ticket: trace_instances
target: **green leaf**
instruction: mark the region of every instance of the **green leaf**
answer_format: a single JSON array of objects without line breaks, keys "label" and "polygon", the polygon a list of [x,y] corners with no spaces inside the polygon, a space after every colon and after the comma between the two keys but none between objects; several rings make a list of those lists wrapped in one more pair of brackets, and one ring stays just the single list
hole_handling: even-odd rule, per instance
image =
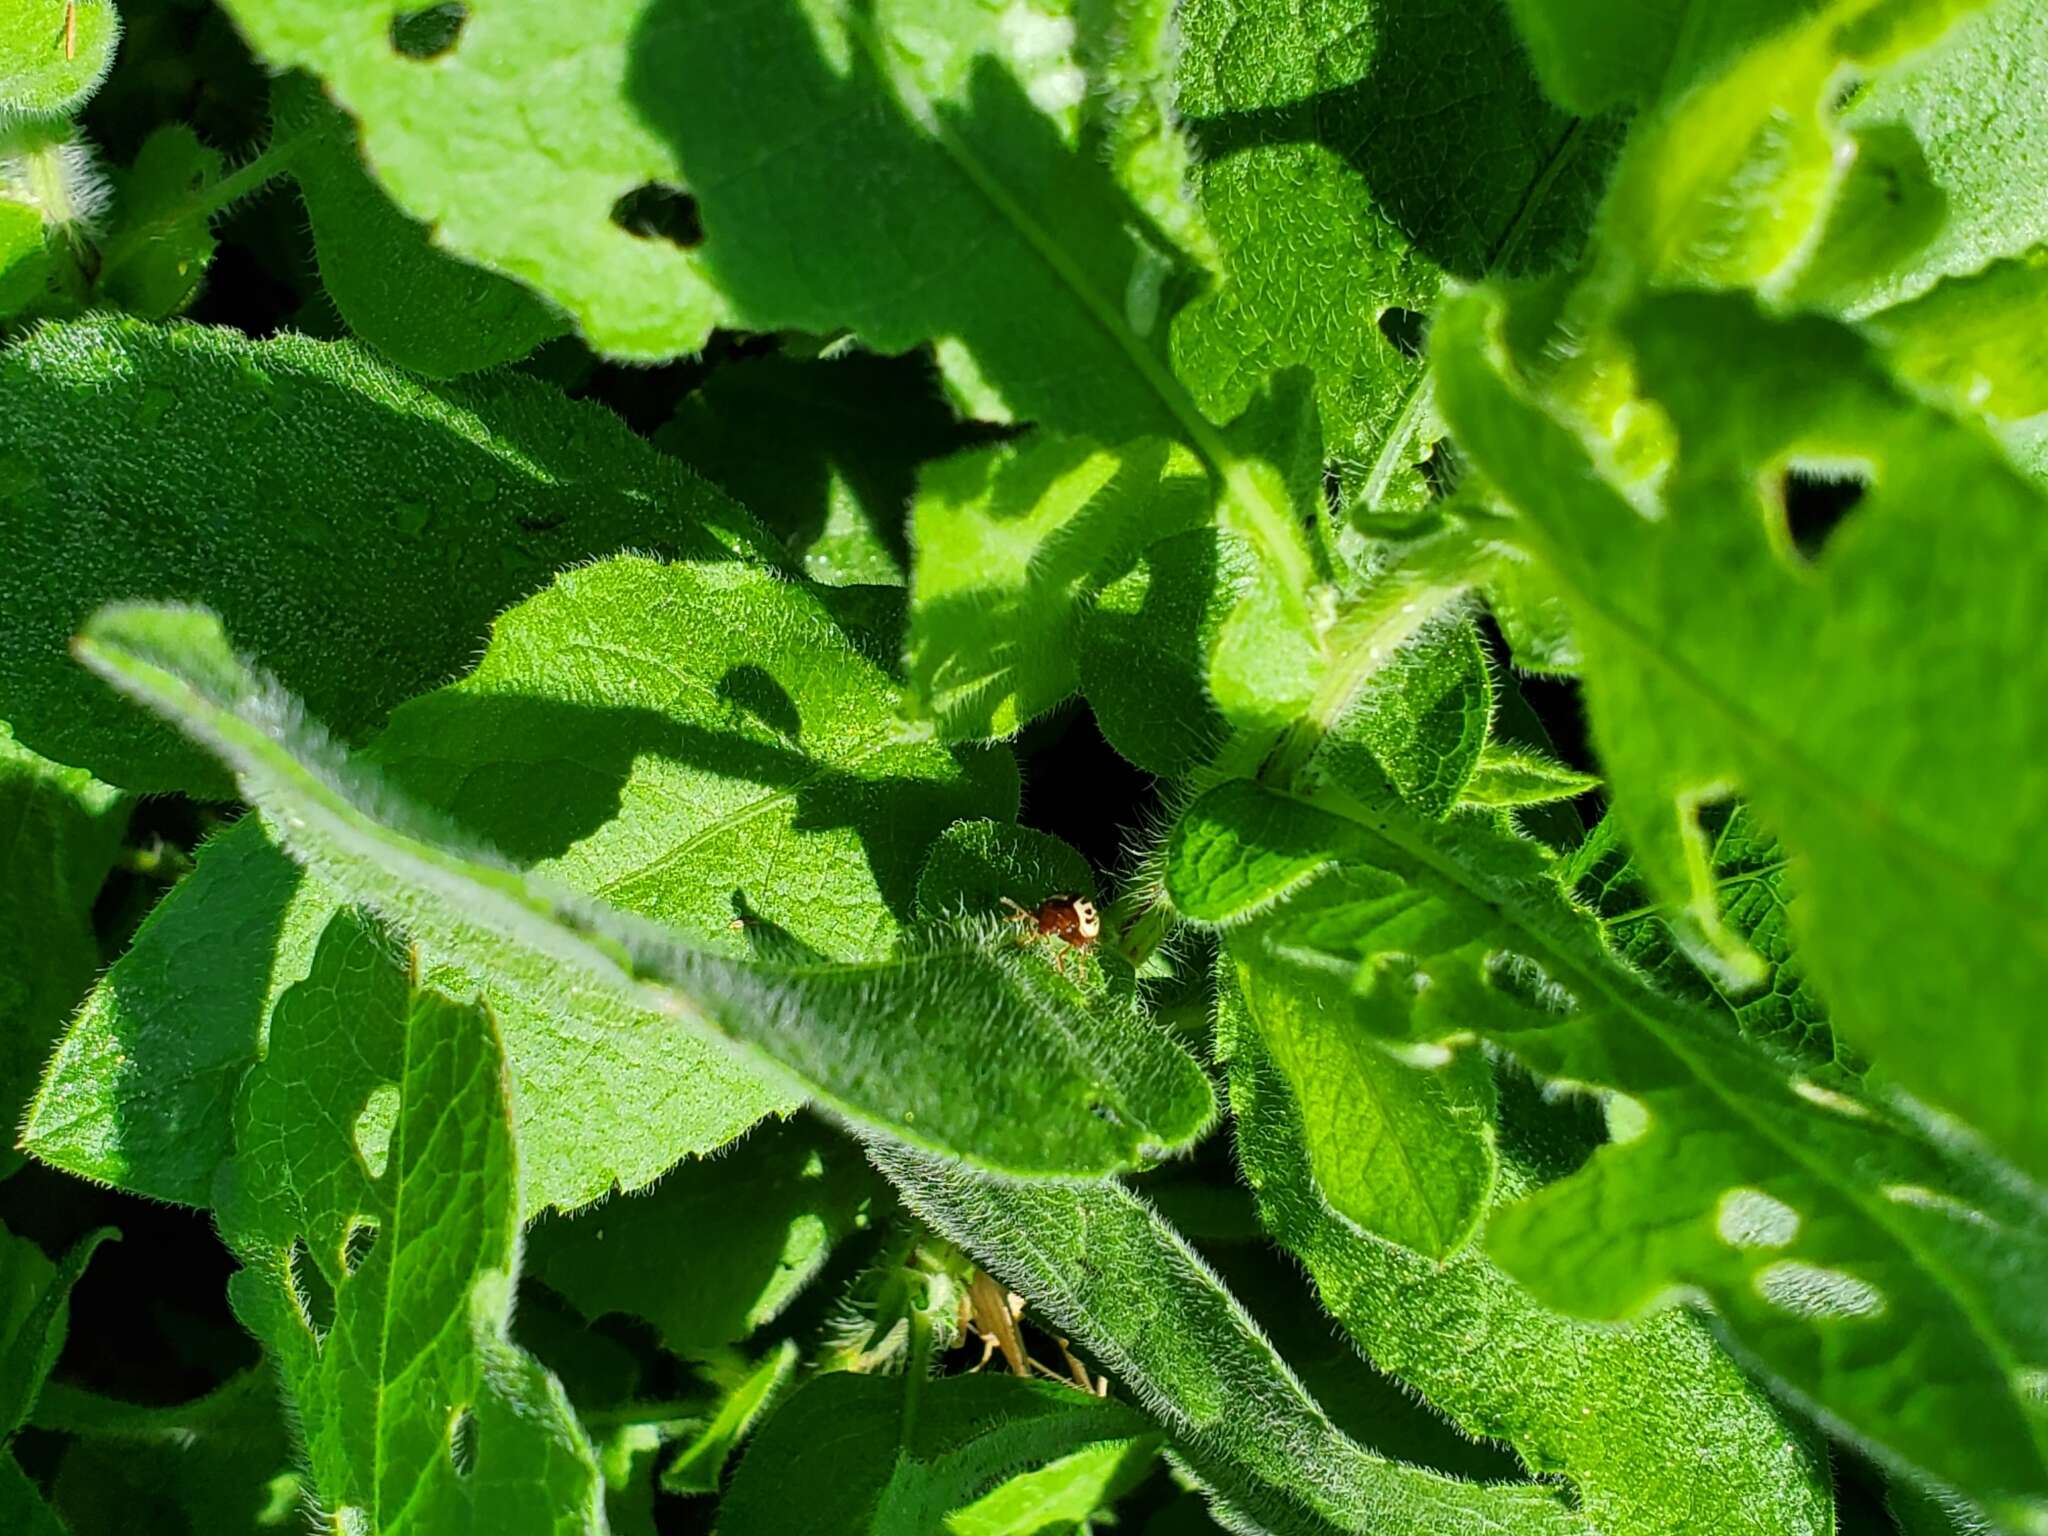
[{"label": "green leaf", "polygon": [[0,7],[0,126],[18,118],[54,118],[76,112],[92,97],[113,64],[122,21],[111,0],[7,0]]},{"label": "green leaf", "polygon": [[909,566],[905,516],[921,464],[968,446],[978,430],[957,420],[940,394],[935,370],[922,354],[892,359],[854,350],[809,360],[781,355],[722,365],[678,405],[674,417],[655,434],[654,443],[730,494],[780,535],[812,579],[829,585],[905,583]]},{"label": "green leaf", "polygon": [[[2048,908],[2023,874],[2048,847],[2048,813],[2022,768],[2048,750],[2048,676],[2004,626],[2048,577],[2048,505],[1987,437],[1901,392],[1858,338],[1825,320],[1769,321],[1739,299],[1681,295],[1645,301],[1626,322],[1645,392],[1676,426],[1681,449],[1653,520],[1597,475],[1587,449],[1526,392],[1495,337],[1496,300],[1474,294],[1439,318],[1443,396],[1463,446],[1519,514],[1511,535],[1537,553],[1569,596],[1582,645],[1592,730],[1622,826],[1652,892],[1675,904],[1736,975],[1755,981],[1757,966],[1726,933],[1693,810],[1735,786],[1799,863],[1798,947],[1847,1042],[1901,1086],[1964,1120],[2030,1172],[2048,1170],[2048,1128],[2026,1087],[2048,1076],[2048,1037],[2027,1025],[2048,979]],[[1780,501],[1782,477],[1801,461],[1866,467],[1869,489],[1817,552],[1796,546]]]},{"label": "green leaf", "polygon": [[1300,1115],[1303,1143],[1317,1191],[1339,1217],[1374,1236],[1440,1262],[1457,1253],[1474,1232],[1489,1202],[1496,1176],[1491,1075],[1483,1058],[1470,1054],[1437,1070],[1396,1060],[1355,1018],[1345,981],[1264,962],[1255,938],[1229,946],[1244,1017],[1285,1081]]},{"label": "green leaf", "polygon": [[285,147],[311,223],[322,285],[352,332],[399,366],[430,379],[447,379],[518,359],[567,329],[567,320],[514,281],[451,256],[436,246],[432,231],[393,206],[362,164],[353,123],[325,99],[315,81],[294,73],[272,87],[278,142]]},{"label": "green leaf", "polygon": [[43,297],[52,274],[53,256],[46,226],[40,209],[0,195],[0,318],[10,319]]},{"label": "green leaf", "polygon": [[[508,1338],[519,1251],[519,1175],[502,1047],[488,1010],[414,988],[403,959],[381,933],[346,918],[328,929],[308,978],[281,999],[266,1058],[247,1075],[238,1107],[235,1157],[224,1177],[222,1231],[244,1266],[229,1283],[234,1309],[277,1362],[304,1443],[319,1507],[378,1536],[457,1529],[561,1533],[602,1531],[601,1480],[594,1455],[556,1380]],[[369,1094],[396,1087],[396,1108],[379,1115]],[[365,1115],[381,1120],[382,1136],[366,1135]]]},{"label": "green leaf", "polygon": [[545,1219],[528,1234],[526,1272],[558,1292],[592,1321],[617,1311],[652,1322],[666,1350],[689,1359],[745,1338],[777,1316],[821,1270],[838,1243],[867,1224],[876,1184],[852,1146],[805,1120],[761,1127],[725,1156],[683,1163],[647,1189],[570,1216]]},{"label": "green leaf", "polygon": [[1184,777],[1213,758],[1229,737],[1229,723],[1210,695],[1205,661],[1218,647],[1225,621],[1254,594],[1258,577],[1256,554],[1247,540],[1213,529],[1199,529],[1164,539],[1146,549],[1128,572],[1106,586],[1081,617],[1076,645],[1081,686],[1104,735],[1121,755],[1145,770],[1167,780]]},{"label": "green leaf", "polygon": [[1958,21],[1944,45],[1886,70],[1870,82],[1844,114],[1845,123],[1856,129],[1892,123],[1905,125],[1924,149],[1926,173],[1937,189],[1944,215],[1940,226],[1915,257],[1876,275],[1857,300],[1866,309],[1918,295],[1938,277],[1968,276],[2004,257],[2016,257],[2048,241],[2048,7],[2039,0],[1996,0]]},{"label": "green leaf", "polygon": [[207,147],[189,126],[176,122],[159,128],[144,141],[130,167],[116,173],[114,184],[118,223],[106,242],[107,254],[97,280],[98,292],[128,314],[143,319],[164,319],[182,312],[198,294],[216,250],[205,195],[221,182],[222,160],[219,152]]},{"label": "green leaf", "polygon": [[719,1510],[721,1536],[756,1536],[789,1530],[793,1520],[821,1536],[888,1536],[941,1529],[941,1520],[1011,1472],[1053,1459],[1091,1442],[1131,1439],[1147,1426],[1130,1408],[1060,1385],[995,1376],[878,1377],[838,1372],[817,1377],[784,1404],[755,1437]]},{"label": "green leaf", "polygon": [[[1619,42],[1621,56],[1657,69],[1656,89],[1638,99],[1661,103],[1640,118],[1619,161],[1601,213],[1602,257],[1608,274],[1685,287],[1753,286],[1774,294],[1794,290],[1810,278],[1826,294],[1869,269],[1894,265],[1934,232],[1940,196],[1925,186],[1925,164],[1913,140],[1886,124],[1844,124],[1834,111],[1834,95],[1846,77],[1873,74],[1939,39],[1954,22],[1989,3],[1983,0],[1684,0],[1678,5],[1641,13],[1669,50],[1635,39],[1624,25],[1598,25],[1586,36]],[[1545,13],[1579,36],[1583,14],[1557,0],[1518,0],[1523,13]],[[1603,11],[1640,10],[1601,0]],[[1835,247],[1823,251],[1818,238],[1825,230]]]},{"label": "green leaf", "polygon": [[[7,847],[6,880],[0,883],[0,953],[8,958],[0,973],[0,1124],[19,1125],[50,1050],[101,963],[91,920],[92,907],[119,848],[130,810],[126,799],[85,772],[52,763],[22,748],[0,721],[0,843]],[[21,1158],[11,1143],[0,1146],[0,1178],[18,1168]]]},{"label": "green leaf", "polygon": [[133,1530],[137,1509],[174,1510],[194,1535],[248,1536],[295,1521],[299,1477],[276,1382],[270,1369],[260,1366],[243,1371],[198,1400],[167,1406],[131,1404],[52,1384],[37,1405],[35,1425],[74,1436],[57,1471],[51,1496],[72,1536],[122,1536]]},{"label": "green leaf", "polygon": [[1120,1441],[1106,1441],[1074,1452],[1035,1470],[1018,1474],[972,1503],[947,1517],[946,1536],[1067,1536],[1138,1484],[1151,1469],[1157,1452],[1157,1438],[1148,1436]]},{"label": "green leaf", "polygon": [[100,1244],[120,1237],[112,1228],[99,1228],[79,1240],[60,1264],[52,1264],[35,1244],[0,1227],[0,1443],[29,1422],[41,1390],[62,1349],[68,1327],[70,1293]]},{"label": "green leaf", "polygon": [[1484,747],[1459,797],[1463,804],[1500,809],[1511,809],[1550,804],[1577,798],[1602,786],[1599,777],[1582,773],[1535,752],[1490,744]]},{"label": "green leaf", "polygon": [[1078,689],[1080,618],[1097,590],[1129,564],[1143,544],[1207,518],[1207,499],[1161,495],[1166,446],[1155,441],[1113,449],[1043,434],[938,463],[923,472],[912,508],[911,537],[915,553],[906,672],[919,703],[946,739],[1004,738]]},{"label": "green leaf", "polygon": [[[468,17],[431,61],[388,32],[389,11],[292,0],[237,0],[230,11],[270,62],[312,68],[363,126],[366,154],[401,206],[437,228],[450,249],[533,282],[568,308],[595,347],[616,355],[655,359],[697,350],[712,329],[854,331],[884,353],[939,337],[964,350],[976,375],[1017,414],[1127,437],[1156,427],[1164,378],[1132,297],[1170,272],[1174,255],[1083,146],[1080,106],[1088,85],[1061,17],[1003,27],[998,14],[931,0],[902,0],[877,14],[772,2],[739,17],[687,16],[624,0],[563,14],[535,4]],[[802,152],[760,158],[759,102],[782,101],[774,135]],[[866,176],[866,196],[843,198],[848,175]]]},{"label": "green leaf", "polygon": [[1365,797],[1356,772],[1339,785],[1325,780],[1314,803],[1238,781],[1209,792],[1184,815],[1167,853],[1166,888],[1184,912],[1213,921],[1243,920],[1282,867],[1295,887],[1321,873],[1291,909],[1264,918],[1259,935],[1275,958],[1352,977],[1358,1018],[1393,1040],[1455,1044],[1480,1037],[1518,1056],[1542,1076],[1617,1090],[1609,1112],[1616,1139],[1580,1172],[1491,1217],[1488,1252],[1544,1305],[1589,1318],[1628,1319],[1679,1293],[1704,1295],[1741,1349],[1845,1431],[2021,1523],[2048,1508],[2048,1420],[2034,1386],[2048,1343],[2039,1275],[2048,1273],[2048,1228],[2034,1194],[1839,1083],[1800,1072],[1740,1042],[1721,1020],[1657,991],[1611,958],[1589,918],[1563,898],[1544,852],[1478,817],[1426,823],[1388,791]]},{"label": "green leaf", "polygon": [[1589,1532],[1591,1527],[1540,1488],[1468,1484],[1373,1455],[1334,1428],[1243,1310],[1180,1236],[1138,1198],[1115,1184],[1023,1184],[990,1180],[898,1149],[875,1147],[870,1152],[915,1212],[969,1252],[997,1278],[1029,1298],[1037,1312],[1080,1342],[1116,1386],[1134,1393],[1167,1432],[1176,1453],[1209,1488],[1225,1521],[1282,1535],[1333,1532],[1451,1536],[1466,1532]]},{"label": "green leaf", "polygon": [[1709,808],[1702,819],[1711,838],[1710,863],[1725,920],[1768,969],[1764,985],[1750,992],[1727,987],[1688,960],[1656,902],[1642,884],[1612,817],[1604,819],[1573,852],[1560,874],[1566,886],[1602,918],[1608,942],[1619,955],[1651,977],[1662,989],[1728,1008],[1744,1034],[1795,1060],[1854,1071],[1856,1067],[1835,1042],[1824,1003],[1814,991],[1794,942],[1790,907],[1792,892],[1790,861],[1745,806]]},{"label": "green leaf", "polygon": [[[256,679],[233,655],[212,618],[184,610],[134,608],[103,613],[77,645],[88,663],[195,734],[234,764],[242,790],[291,848],[339,888],[390,913],[424,941],[515,994],[558,999],[567,979],[625,1005],[640,1021],[634,1033],[681,1028],[734,1050],[741,1062],[891,1135],[1019,1173],[1099,1173],[1129,1166],[1149,1149],[1186,1143],[1215,1112],[1206,1078],[1180,1048],[1128,1010],[1089,1007],[1068,980],[1027,964],[982,929],[950,931],[878,959],[838,962],[775,945],[754,961],[687,944],[676,930],[569,893],[548,880],[466,851],[293,721],[274,685]],[[391,803],[384,820],[367,809]]]},{"label": "green leaf", "polygon": [[[1313,1178],[1300,1105],[1280,1075],[1237,986],[1225,984],[1219,1011],[1219,1049],[1227,1064],[1239,1157],[1269,1231],[1307,1266],[1322,1304],[1374,1363],[1422,1393],[1467,1434],[1507,1441],[1530,1468],[1569,1478],[1591,1522],[1608,1536],[1658,1536],[1679,1516],[1698,1529],[1758,1536],[1832,1536],[1826,1461],[1696,1321],[1677,1308],[1623,1329],[1571,1320],[1546,1310],[1474,1246],[1442,1265],[1359,1236],[1329,1211]],[[1502,1167],[1495,1208],[1506,1207],[1541,1181],[1545,1161],[1582,1156],[1587,1148],[1525,1084],[1504,1084]],[[1700,1448],[1700,1454],[1673,1455],[1676,1445]]]},{"label": "green leaf", "polygon": [[1827,0],[1654,0],[1649,5],[1626,0],[1509,0],[1509,7],[1547,91],[1570,110],[1590,114],[1616,105],[1644,106],[1678,92],[1746,46],[1812,11],[1826,9]]},{"label": "green leaf", "polygon": [[[897,739],[900,693],[806,589],[770,569],[718,557],[659,565],[629,558],[572,572],[498,621],[491,648],[468,679],[400,707],[367,757],[398,789],[550,876],[733,951],[802,945],[842,960],[882,957],[900,936],[926,846],[954,817],[1015,814],[1015,775],[1006,757]],[[28,1137],[40,1158],[163,1197],[203,1203],[226,1142],[225,1110],[278,992],[298,977],[340,895],[317,879],[304,882],[252,822],[203,849],[193,875],[158,908],[79,1018],[46,1082]],[[494,993],[523,1116],[527,1208],[577,1204],[650,1181],[681,1156],[721,1147],[766,1112],[793,1108],[797,1091],[753,1073],[669,1020],[653,1026],[591,994],[569,999],[550,986],[529,997]]]},{"label": "green leaf", "polygon": [[681,1450],[662,1472],[659,1484],[664,1491],[679,1494],[718,1493],[726,1464],[739,1443],[747,1437],[796,1372],[798,1351],[794,1341],[786,1340],[764,1357],[727,1392],[715,1415]]},{"label": "green leaf", "polygon": [[570,403],[536,381],[505,373],[430,391],[351,346],[288,337],[254,343],[222,328],[154,328],[108,316],[40,328],[0,355],[0,600],[11,620],[0,632],[0,710],[26,745],[127,788],[227,795],[227,778],[190,745],[111,698],[67,660],[68,639],[100,604],[122,598],[183,599],[216,607],[236,642],[259,652],[329,726],[353,740],[373,730],[395,704],[450,676],[474,658],[493,617],[568,566],[626,547],[697,556],[770,547],[739,509],[638,440],[601,407]]},{"label": "green leaf", "polygon": [[2034,321],[2048,302],[2048,248],[2022,258],[1996,263],[1980,272],[1943,281],[1918,298],[1867,317],[1860,327],[1883,348],[1890,362],[1905,378],[1942,394],[1955,405],[2009,421],[2048,411],[2048,347]]},{"label": "green leaf", "polygon": [[1377,664],[1328,727],[1328,740],[1339,745],[1353,741],[1363,744],[1407,802],[1428,814],[1444,814],[1457,804],[1482,757],[1492,710],[1493,690],[1485,656],[1473,627],[1455,620],[1431,624]]},{"label": "green leaf", "polygon": [[1545,103],[1497,2],[1465,0],[1450,5],[1387,0],[1310,11],[1273,0],[1192,0],[1182,8],[1181,108],[1202,154],[1197,184],[1202,210],[1226,256],[1228,280],[1177,318],[1173,336],[1176,367],[1205,409],[1220,420],[1236,414],[1272,371],[1297,363],[1313,369],[1326,455],[1336,463],[1348,502],[1364,508],[1419,505],[1432,495],[1424,468],[1440,435],[1420,348],[1421,320],[1445,278],[1541,270],[1573,255],[1587,225],[1614,136],[1606,126],[1574,123]]}]

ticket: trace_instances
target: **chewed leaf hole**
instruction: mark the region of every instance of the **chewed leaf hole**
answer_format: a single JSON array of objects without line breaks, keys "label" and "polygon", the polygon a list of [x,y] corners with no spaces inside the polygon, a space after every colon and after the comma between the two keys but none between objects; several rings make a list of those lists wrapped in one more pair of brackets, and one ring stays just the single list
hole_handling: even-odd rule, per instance
[{"label": "chewed leaf hole", "polygon": [[1869,1283],[1841,1271],[1792,1260],[1780,1260],[1757,1272],[1754,1283],[1759,1294],[1768,1302],[1803,1318],[1855,1318],[1879,1316],[1886,1308],[1883,1293]]},{"label": "chewed leaf hole", "polygon": [[1381,311],[1376,324],[1384,339],[1406,358],[1418,362],[1423,356],[1427,327],[1427,317],[1416,310],[1394,307]]},{"label": "chewed leaf hole", "polygon": [[478,1432],[476,1415],[465,1406],[454,1414],[449,1425],[449,1451],[452,1464],[458,1476],[468,1477],[476,1467]]},{"label": "chewed leaf hole", "polygon": [[324,1339],[335,1318],[335,1297],[332,1289],[314,1261],[303,1239],[293,1241],[287,1264],[287,1271],[295,1305],[307,1327],[317,1339]]},{"label": "chewed leaf hole", "polygon": [[637,238],[665,240],[683,250],[693,249],[703,242],[705,235],[695,199],[678,187],[651,181],[618,198],[610,213],[611,223]]},{"label": "chewed leaf hole", "polygon": [[1781,1248],[1790,1244],[1797,1235],[1801,1224],[1799,1214],[1786,1204],[1757,1189],[1732,1187],[1723,1194],[1717,1210],[1716,1230],[1722,1241],[1736,1248]]},{"label": "chewed leaf hole", "polygon": [[395,52],[408,59],[423,62],[440,58],[454,49],[469,18],[469,8],[458,0],[444,0],[444,3],[399,13],[393,16],[389,30],[390,43]]},{"label": "chewed leaf hole", "polygon": [[375,1245],[378,1235],[377,1223],[359,1217],[349,1228],[345,1239],[342,1260],[344,1269],[349,1276],[354,1276]]},{"label": "chewed leaf hole", "polygon": [[365,1166],[373,1178],[382,1178],[385,1169],[389,1147],[399,1105],[397,1086],[387,1083],[379,1085],[371,1091],[353,1126],[354,1141]]},{"label": "chewed leaf hole", "polygon": [[1778,493],[1787,538],[1792,549],[1808,564],[1819,561],[1833,536],[1868,493],[1872,480],[1867,466],[1833,464],[1822,466],[1793,465],[1783,472]]}]

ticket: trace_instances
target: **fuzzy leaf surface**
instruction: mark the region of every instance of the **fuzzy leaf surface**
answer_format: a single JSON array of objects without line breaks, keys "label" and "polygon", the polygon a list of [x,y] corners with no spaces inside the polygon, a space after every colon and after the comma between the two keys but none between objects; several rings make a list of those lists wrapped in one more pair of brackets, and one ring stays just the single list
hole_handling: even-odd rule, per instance
[{"label": "fuzzy leaf surface", "polygon": [[981,1264],[1084,1346],[1115,1383],[1139,1398],[1230,1520],[1281,1536],[1350,1532],[1380,1536],[1591,1532],[1589,1524],[1539,1488],[1472,1484],[1376,1456],[1336,1429],[1245,1312],[1180,1235],[1140,1199],[1116,1184],[1029,1185],[994,1181],[895,1148],[870,1151],[914,1212],[973,1254]]},{"label": "fuzzy leaf surface", "polygon": [[[1768,320],[1738,297],[1672,296],[1643,302],[1624,325],[1646,393],[1674,423],[1682,448],[1653,520],[1597,474],[1586,447],[1529,393],[1498,339],[1496,301],[1475,293],[1440,317],[1442,393],[1463,445],[1519,514],[1515,529],[1566,590],[1584,646],[1592,730],[1624,832],[1651,890],[1684,911],[1696,944],[1718,947],[1731,974],[1754,981],[1758,965],[1726,933],[1692,808],[1737,787],[1799,865],[1798,948],[1846,1041],[1905,1089],[1960,1117],[2037,1179],[2048,1167],[2048,1123],[2037,1113],[2032,1086],[2048,1079],[2048,1036],[2032,1024],[2048,975],[2048,909],[2030,872],[2048,852],[2048,788],[2025,767],[2048,753],[2048,661],[2025,640],[2022,613],[2048,580],[2048,502],[1982,433],[1903,392],[1860,338],[1827,320]],[[1796,546],[1773,488],[1800,456],[1868,465],[1869,490],[1817,551]],[[1943,537],[1961,518],[1970,538]]]},{"label": "fuzzy leaf surface", "polygon": [[2022,1523],[2048,1506],[2048,1417],[2033,1389],[2048,1342],[2041,1288],[2048,1224],[2031,1193],[1878,1106],[1741,1042],[1722,1020],[1659,992],[1611,958],[1591,920],[1562,896],[1544,851],[1476,817],[1425,823],[1356,764],[1324,780],[1313,803],[1238,780],[1199,799],[1177,827],[1167,857],[1166,888],[1185,913],[1214,922],[1241,921],[1289,890],[1294,901],[1262,921],[1259,939],[1277,959],[1351,977],[1360,1022],[1391,1039],[1455,1044],[1478,1036],[1519,1057],[1541,1076],[1614,1089],[1631,1102],[1614,1111],[1617,1138],[1578,1173],[1491,1217],[1488,1252],[1544,1305],[1588,1318],[1629,1319],[1678,1294],[1704,1294],[1740,1349],[1868,1444]]},{"label": "fuzzy leaf surface", "polygon": [[603,993],[643,1019],[685,1027],[762,1073],[882,1132],[1021,1174],[1101,1173],[1132,1165],[1147,1148],[1181,1145],[1205,1127],[1215,1111],[1207,1081],[1191,1058],[1132,1011],[1090,1007],[1068,981],[1028,967],[984,930],[965,926],[877,958],[840,962],[780,944],[754,960],[690,943],[674,928],[590,899],[468,848],[294,722],[289,704],[234,657],[212,617],[186,610],[136,608],[105,613],[79,642],[81,657],[220,752],[235,768],[240,787],[294,852],[347,894],[383,910],[423,941],[509,992],[554,999],[570,988]]},{"label": "fuzzy leaf surface", "polygon": [[[518,1169],[502,1045],[488,1010],[414,988],[407,957],[376,927],[345,913],[325,932],[308,977],[281,999],[268,1055],[247,1077],[238,1110],[236,1156],[224,1176],[222,1230],[244,1266],[229,1283],[236,1312],[271,1352],[293,1407],[321,1506],[377,1536],[462,1530],[559,1535],[602,1532],[602,1481],[593,1452],[557,1380],[508,1338],[519,1251]],[[381,1119],[382,1147],[370,1158],[360,1120],[375,1088],[396,1089],[396,1109]],[[316,1320],[304,1296],[317,1284],[331,1313]]]},{"label": "fuzzy leaf surface", "polygon": [[1583,235],[1613,139],[1607,127],[1575,122],[1545,102],[1497,0],[1386,0],[1316,11],[1271,0],[1193,0],[1181,9],[1180,105],[1201,155],[1196,185],[1202,210],[1227,260],[1228,279],[1175,320],[1175,364],[1205,408],[1220,418],[1236,415],[1271,371],[1301,363],[1314,370],[1324,449],[1342,476],[1347,500],[1368,507],[1418,504],[1430,494],[1421,470],[1441,435],[1421,354],[1422,319],[1445,279],[1542,270],[1572,256]]},{"label": "fuzzy leaf surface", "polygon": [[494,617],[568,566],[627,547],[696,556],[770,547],[752,521],[722,496],[637,440],[613,415],[510,372],[431,390],[354,346],[289,336],[257,343],[219,327],[152,327],[108,315],[41,327],[0,353],[0,590],[0,712],[26,745],[130,789],[228,795],[228,779],[189,743],[114,701],[68,661],[67,642],[98,605],[126,598],[206,603],[220,613],[234,642],[266,657],[287,686],[344,739],[362,739],[400,702],[454,674],[474,658]]},{"label": "fuzzy leaf surface", "polygon": [[[1544,1308],[1474,1245],[1443,1265],[1361,1235],[1332,1213],[1312,1167],[1304,1114],[1246,1005],[1247,990],[1226,980],[1219,1012],[1219,1049],[1227,1063],[1238,1154],[1267,1229],[1306,1266],[1324,1307],[1377,1366],[1395,1374],[1471,1435],[1506,1441],[1529,1466],[1569,1478],[1591,1522],[1609,1536],[1654,1536],[1691,1527],[1763,1536],[1830,1536],[1834,1529],[1825,1462],[1698,1321],[1675,1308],[1622,1329],[1565,1318]],[[1501,1174],[1493,1208],[1504,1208],[1583,1153],[1553,1113],[1516,1119],[1506,1112],[1517,1096],[1503,1094]],[[1265,989],[1318,982],[1264,956],[1254,975]],[[1673,1456],[1676,1443],[1712,1448],[1707,1455]],[[1382,1070],[1419,1074],[1386,1058]]]},{"label": "fuzzy leaf surface", "polygon": [[[91,921],[92,907],[119,848],[130,810],[126,798],[82,770],[57,765],[21,747],[0,721],[0,845],[8,850],[5,881],[0,881],[0,951],[9,958],[0,973],[0,1124],[19,1126],[51,1048],[101,963]],[[20,1165],[11,1135],[0,1149],[0,1178]]]}]

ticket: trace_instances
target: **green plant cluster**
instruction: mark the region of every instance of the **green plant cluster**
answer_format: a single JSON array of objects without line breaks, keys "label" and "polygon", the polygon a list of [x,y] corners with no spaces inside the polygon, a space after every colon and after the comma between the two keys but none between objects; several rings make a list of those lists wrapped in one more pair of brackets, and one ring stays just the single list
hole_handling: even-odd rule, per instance
[{"label": "green plant cluster", "polygon": [[1223,1530],[1290,1536],[2044,1536],[2048,1523],[2048,480],[2048,0],[284,0],[0,0],[0,1107],[20,1134],[0,1155],[0,1531],[373,1536],[1042,1536]]}]

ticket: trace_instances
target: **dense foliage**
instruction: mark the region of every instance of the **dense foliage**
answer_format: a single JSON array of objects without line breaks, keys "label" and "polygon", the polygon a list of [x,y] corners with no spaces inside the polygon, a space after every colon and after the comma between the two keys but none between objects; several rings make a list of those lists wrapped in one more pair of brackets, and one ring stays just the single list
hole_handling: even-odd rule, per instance
[{"label": "dense foliage", "polygon": [[471,0],[0,0],[0,1100],[20,1137],[0,1154],[0,1531],[27,1533],[1004,1536],[1081,1532],[1602,1536],[2048,1534],[2048,646],[2048,0]]}]

